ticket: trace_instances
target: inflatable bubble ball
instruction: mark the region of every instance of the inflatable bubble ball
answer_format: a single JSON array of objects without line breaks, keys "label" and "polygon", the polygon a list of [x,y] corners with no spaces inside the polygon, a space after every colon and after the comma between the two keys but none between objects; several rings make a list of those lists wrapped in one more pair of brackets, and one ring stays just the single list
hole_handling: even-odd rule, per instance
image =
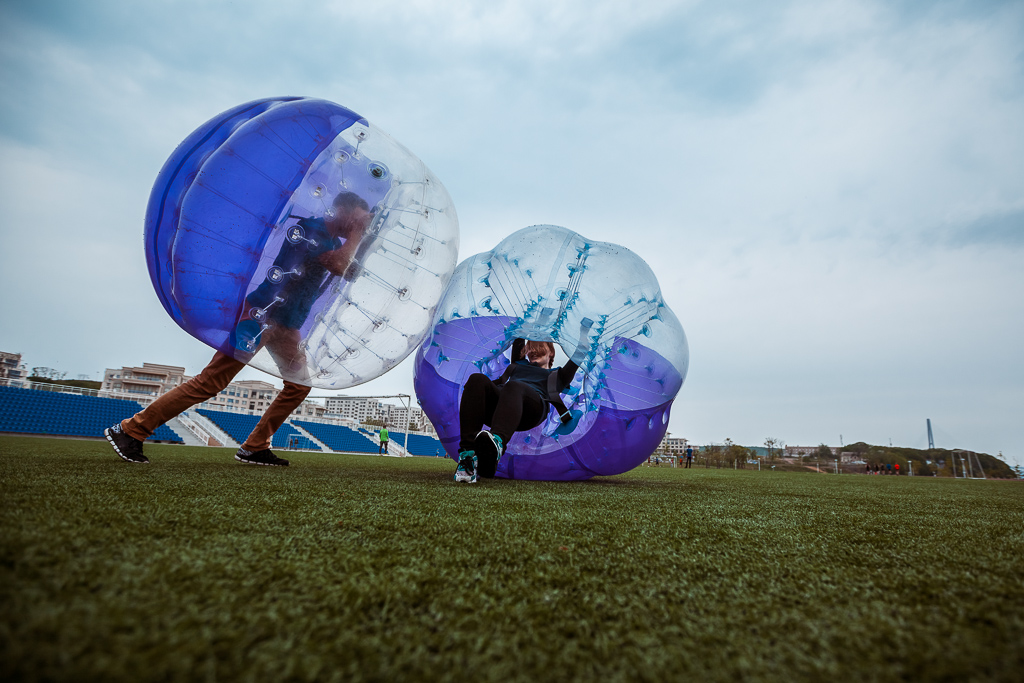
[{"label": "inflatable bubble ball", "polygon": [[364,118],[343,106],[319,99],[292,97],[257,100],[227,110],[199,127],[178,146],[159,173],[148,203],[144,239],[150,275],[159,300],[178,325],[206,344],[266,372],[309,386],[338,389],[360,384],[381,375],[411,353],[424,338],[458,258],[458,221],[455,208],[444,186],[415,155]]},{"label": "inflatable bubble ball", "polygon": [[687,340],[680,323],[664,301],[657,279],[647,264],[634,253],[618,245],[590,240],[565,228],[543,225],[522,229],[500,242],[493,250],[469,258],[459,264],[434,317],[430,332],[415,355],[415,390],[422,407],[433,423],[450,458],[458,459],[460,401],[464,385],[474,372],[497,379],[509,364],[509,351],[516,339],[555,342],[580,366],[575,378],[560,398],[574,418],[568,429],[553,408],[539,427],[513,435],[497,468],[498,477],[543,480],[576,480],[621,473],[636,467],[655,451],[666,433],[671,406],[686,376],[689,356]]}]

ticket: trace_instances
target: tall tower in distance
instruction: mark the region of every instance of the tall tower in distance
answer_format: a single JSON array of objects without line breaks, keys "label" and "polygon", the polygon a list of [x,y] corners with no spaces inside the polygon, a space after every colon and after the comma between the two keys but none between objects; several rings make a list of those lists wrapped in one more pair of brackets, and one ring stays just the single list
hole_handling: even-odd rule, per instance
[{"label": "tall tower in distance", "polygon": [[927,428],[928,444],[929,451],[930,450],[935,448],[934,443],[932,428],[930,418],[926,419]]}]

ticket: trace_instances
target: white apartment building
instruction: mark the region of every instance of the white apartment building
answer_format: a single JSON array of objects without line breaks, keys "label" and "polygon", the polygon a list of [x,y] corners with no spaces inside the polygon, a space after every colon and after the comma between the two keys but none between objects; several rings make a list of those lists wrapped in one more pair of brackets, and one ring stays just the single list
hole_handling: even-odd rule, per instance
[{"label": "white apartment building", "polygon": [[211,398],[201,406],[212,410],[219,410],[231,412],[239,412],[252,415],[262,415],[278,394],[280,390],[270,383],[259,380],[246,380],[233,382],[216,396]]},{"label": "white apartment building", "polygon": [[7,386],[18,387],[23,386],[29,375],[26,365],[22,361],[22,355],[19,353],[13,353],[0,351],[0,377],[1,383]]},{"label": "white apartment building", "polygon": [[340,396],[326,399],[326,415],[331,416],[338,416],[364,423],[369,419],[384,420],[391,428],[403,431],[407,430],[410,423],[415,423],[417,430],[431,434],[435,433],[433,426],[420,408],[413,406],[409,408],[380,401],[372,398]]},{"label": "white apartment building", "polygon": [[291,416],[297,418],[313,418],[311,417],[324,418],[326,411],[324,405],[313,400],[305,400],[292,412]]},{"label": "white apartment building", "polygon": [[376,419],[386,412],[383,403],[374,399],[340,396],[326,399],[326,413],[330,415],[336,415],[362,423],[369,419]]},{"label": "white apartment building", "polygon": [[[231,383],[216,396],[197,406],[205,409],[262,416],[281,391],[269,382],[258,380],[245,380]],[[323,417],[325,412],[324,406],[316,401],[306,400],[292,411],[291,417]]]},{"label": "white apartment building", "polygon": [[656,452],[659,453],[666,453],[673,456],[680,457],[685,457],[685,451],[688,444],[688,440],[684,438],[670,437],[666,436],[662,441]]},{"label": "white apartment building", "polygon": [[384,404],[384,412],[382,416],[392,428],[404,431],[408,430],[411,424],[415,425],[416,430],[433,432],[433,427],[422,410],[414,405],[407,409],[405,406],[398,406],[390,404]]},{"label": "white apartment building", "polygon": [[106,369],[99,395],[109,397],[127,399],[140,402],[144,407],[161,395],[190,379],[185,376],[183,367],[144,363],[142,367],[133,367],[127,366],[117,369]]},{"label": "white apartment building", "polygon": [[[160,396],[191,379],[185,375],[183,367],[144,363],[142,367],[126,367],[106,370],[99,395],[136,401],[145,406]],[[198,408],[251,415],[262,415],[281,391],[269,382],[258,380],[233,381],[215,396],[196,406]],[[323,417],[325,411],[323,404],[307,400],[295,409],[292,415],[296,417]]]}]

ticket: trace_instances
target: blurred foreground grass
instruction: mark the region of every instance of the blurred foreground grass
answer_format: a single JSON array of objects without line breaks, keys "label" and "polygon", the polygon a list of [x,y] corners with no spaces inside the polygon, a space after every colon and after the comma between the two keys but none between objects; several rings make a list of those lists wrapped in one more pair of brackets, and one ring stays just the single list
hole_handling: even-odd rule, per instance
[{"label": "blurred foreground grass", "polygon": [[0,676],[3,680],[658,680],[691,677],[714,680],[929,679],[1019,680],[1024,667],[1024,485],[1008,482],[643,467],[621,476],[576,483],[494,481],[455,486],[451,461],[298,453],[288,469],[235,464],[230,450],[147,445],[151,466],[123,464],[104,442],[0,437],[2,536],[0,551]]}]

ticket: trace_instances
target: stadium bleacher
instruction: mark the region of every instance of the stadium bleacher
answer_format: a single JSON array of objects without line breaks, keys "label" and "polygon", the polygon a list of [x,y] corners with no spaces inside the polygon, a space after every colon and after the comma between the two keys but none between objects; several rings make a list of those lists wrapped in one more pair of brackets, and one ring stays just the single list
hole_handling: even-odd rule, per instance
[{"label": "stadium bleacher", "polygon": [[[102,437],[104,429],[139,412],[143,407],[136,401],[0,386],[0,432],[65,436]],[[372,430],[297,420],[291,420],[334,451],[354,453],[378,453],[377,434]],[[194,409],[200,414],[208,418],[239,443],[243,443],[261,417],[206,409]],[[286,422],[272,438],[272,448],[303,450],[321,450],[320,446]],[[413,455],[429,456],[446,455],[437,438],[413,432],[408,434],[408,452]],[[182,439],[166,425],[161,425],[148,440],[182,444]],[[405,433],[390,430],[391,442],[400,446],[405,443]]]},{"label": "stadium bleacher", "polygon": [[[9,387],[0,387],[0,432],[69,436],[102,437],[104,429],[139,412],[143,408],[137,401],[99,397],[53,391],[47,391]],[[182,439],[166,425],[161,425],[148,440],[176,443],[182,443]]]},{"label": "stadium bleacher", "polygon": [[[260,420],[260,416],[249,415],[206,409],[196,409],[196,412],[212,421],[232,438],[240,444],[244,443],[249,435]],[[272,438],[271,447],[283,449],[288,448],[296,450],[321,450],[320,447],[286,422],[278,430]]]},{"label": "stadium bleacher", "polygon": [[[420,456],[446,456],[446,452],[438,439],[434,437],[419,433],[413,432],[409,432],[407,450],[409,454]],[[392,443],[401,446],[405,443],[405,432],[389,430],[389,437]]]},{"label": "stadium bleacher", "polygon": [[345,426],[310,422],[299,420],[293,420],[293,422],[311,434],[333,451],[353,453],[378,453],[378,445],[368,439],[357,431]]}]

